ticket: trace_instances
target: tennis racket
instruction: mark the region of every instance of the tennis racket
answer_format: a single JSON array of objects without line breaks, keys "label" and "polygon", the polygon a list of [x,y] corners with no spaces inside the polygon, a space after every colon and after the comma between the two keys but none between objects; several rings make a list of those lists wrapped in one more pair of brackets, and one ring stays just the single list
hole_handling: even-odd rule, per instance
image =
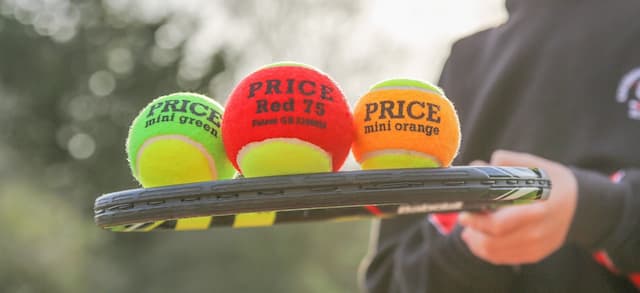
[{"label": "tennis racket", "polygon": [[376,217],[387,218],[402,215],[423,213],[493,209],[507,205],[529,203],[548,198],[551,185],[543,170],[518,167],[460,167],[425,169],[402,169],[291,175],[254,178],[244,178],[152,188],[134,189],[105,194],[96,199],[94,208],[95,220],[98,226],[117,232],[143,232],[161,230],[183,231],[188,230],[201,230],[218,227],[231,227],[235,228],[269,226],[277,224],[316,221],[338,221]]}]

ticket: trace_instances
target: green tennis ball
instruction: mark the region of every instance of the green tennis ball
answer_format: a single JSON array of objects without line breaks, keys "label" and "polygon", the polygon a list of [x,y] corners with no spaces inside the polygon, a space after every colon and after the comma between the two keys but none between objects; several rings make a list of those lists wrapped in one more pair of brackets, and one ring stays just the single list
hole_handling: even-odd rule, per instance
[{"label": "green tennis ball", "polygon": [[227,158],[221,136],[221,128],[223,107],[212,99],[202,95],[191,93],[175,93],[155,99],[140,112],[133,122],[127,139],[126,148],[128,158],[133,175],[143,187],[153,187],[233,178],[235,172],[233,166]]}]

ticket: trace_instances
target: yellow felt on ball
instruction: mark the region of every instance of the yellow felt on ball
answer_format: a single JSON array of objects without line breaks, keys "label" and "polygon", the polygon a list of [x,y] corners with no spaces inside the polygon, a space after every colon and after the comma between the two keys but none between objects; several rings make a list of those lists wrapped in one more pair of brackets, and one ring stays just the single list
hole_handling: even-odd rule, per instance
[{"label": "yellow felt on ball", "polygon": [[398,150],[388,150],[390,151],[374,152],[369,154],[361,160],[361,168],[365,170],[384,169],[415,168],[434,168],[441,167],[438,161],[434,157],[424,154],[412,151]]},{"label": "yellow felt on ball", "polygon": [[[137,165],[137,176],[141,182],[143,182],[145,187],[153,187],[211,180],[217,179],[218,177],[215,165],[215,161],[201,145],[185,136],[177,135],[166,135],[155,137],[145,142],[138,152]],[[189,170],[189,172],[176,172],[176,170]],[[166,175],[171,173],[171,177]]]},{"label": "yellow felt on ball", "polygon": [[[246,171],[242,174],[249,178],[253,177],[283,175],[306,173],[314,173],[331,172],[332,168],[332,156],[318,146],[299,139],[291,138],[277,138],[275,139],[268,139],[263,141],[250,143],[241,149],[238,155],[238,163],[241,169]],[[286,157],[276,156],[272,156],[275,152],[286,154]],[[268,168],[260,168],[260,166],[268,166]]]},{"label": "yellow felt on ball", "polygon": [[460,143],[460,129],[458,117],[452,103],[445,96],[441,89],[422,81],[403,79],[392,79],[377,84],[357,102],[354,112],[354,122],[356,129],[356,136],[352,150],[356,159],[364,169],[404,168],[421,167],[448,167],[456,156]]}]

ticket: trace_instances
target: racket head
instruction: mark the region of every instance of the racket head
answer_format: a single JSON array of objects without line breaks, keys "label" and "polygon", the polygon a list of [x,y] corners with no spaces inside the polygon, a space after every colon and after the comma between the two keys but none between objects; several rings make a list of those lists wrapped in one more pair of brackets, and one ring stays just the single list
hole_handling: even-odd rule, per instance
[{"label": "racket head", "polygon": [[316,221],[338,221],[376,217],[387,218],[407,214],[492,209],[502,206],[534,202],[548,198],[551,185],[545,173],[541,170],[521,167],[461,166],[457,167],[429,169],[404,169],[338,172],[235,179],[151,188],[132,189],[105,194],[96,199],[94,207],[95,220],[98,226],[116,232],[169,230],[180,231],[227,227],[235,228],[269,226],[277,224]]}]

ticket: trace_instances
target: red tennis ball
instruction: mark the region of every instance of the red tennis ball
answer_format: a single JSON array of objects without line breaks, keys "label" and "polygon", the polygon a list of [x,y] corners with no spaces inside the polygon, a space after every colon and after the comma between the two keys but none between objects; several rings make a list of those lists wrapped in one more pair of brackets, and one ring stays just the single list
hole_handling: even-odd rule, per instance
[{"label": "red tennis ball", "polygon": [[338,171],[343,164],[348,154],[355,135],[352,115],[344,95],[336,83],[327,75],[310,66],[297,63],[275,63],[261,68],[245,77],[230,94],[223,117],[222,133],[225,147],[230,160],[243,176],[250,177]]}]

